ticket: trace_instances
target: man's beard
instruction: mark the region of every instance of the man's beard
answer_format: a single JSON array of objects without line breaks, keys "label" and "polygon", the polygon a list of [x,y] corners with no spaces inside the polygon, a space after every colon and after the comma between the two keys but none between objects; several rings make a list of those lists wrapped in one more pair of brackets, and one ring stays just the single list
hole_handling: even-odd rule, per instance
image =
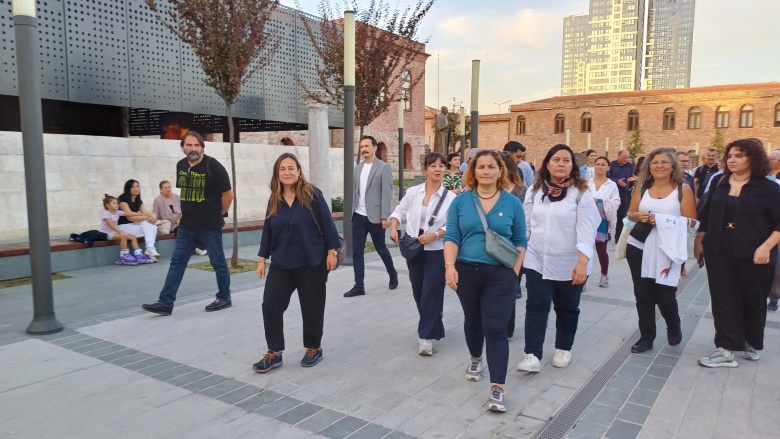
[{"label": "man's beard", "polygon": [[198,160],[200,158],[200,154],[196,152],[192,152],[188,154],[188,160],[193,162]]}]

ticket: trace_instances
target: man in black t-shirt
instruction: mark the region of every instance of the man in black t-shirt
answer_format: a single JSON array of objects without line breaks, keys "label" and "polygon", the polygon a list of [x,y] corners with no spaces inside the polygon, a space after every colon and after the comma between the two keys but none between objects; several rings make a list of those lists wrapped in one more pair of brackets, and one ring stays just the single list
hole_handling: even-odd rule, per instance
[{"label": "man in black t-shirt", "polygon": [[718,163],[718,151],[715,149],[709,149],[706,154],[705,159],[705,163],[697,168],[694,173],[694,182],[696,186],[696,192],[697,198],[700,202],[703,197],[705,188],[710,177],[719,171]]},{"label": "man in black t-shirt", "polygon": [[218,290],[215,301],[205,307],[206,311],[217,311],[231,306],[230,287],[230,277],[222,243],[223,214],[228,210],[234,196],[227,171],[218,161],[204,154],[205,145],[202,135],[190,130],[181,141],[181,146],[186,158],[177,163],[176,187],[181,189],[181,202],[182,216],[178,229],[175,247],[166,279],[157,303],[141,305],[144,310],[163,315],[171,315],[178,290],[190,258],[198,242],[204,245],[217,278]]}]

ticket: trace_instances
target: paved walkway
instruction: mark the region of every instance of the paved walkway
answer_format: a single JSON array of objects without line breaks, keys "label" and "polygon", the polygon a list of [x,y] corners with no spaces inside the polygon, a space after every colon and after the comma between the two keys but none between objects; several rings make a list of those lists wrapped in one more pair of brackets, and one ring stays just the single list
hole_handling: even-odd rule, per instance
[{"label": "paved walkway", "polygon": [[[600,289],[592,277],[582,300],[580,322],[571,365],[562,370],[550,366],[555,319],[550,320],[541,374],[526,374],[514,370],[522,356],[524,300],[517,301],[517,335],[510,343],[510,367],[507,379],[507,414],[487,413],[488,379],[475,383],[463,380],[468,356],[462,331],[462,312],[454,291],[446,291],[444,315],[447,337],[436,344],[434,357],[417,356],[416,314],[403,259],[393,250],[402,279],[398,290],[388,291],[385,270],[375,254],[368,255],[367,296],[347,299],[341,296],[352,284],[352,270],[345,266],[329,276],[323,362],[307,370],[297,364],[303,354],[300,309],[295,296],[285,317],[287,347],[284,366],[266,375],[252,373],[251,366],[265,350],[261,316],[262,282],[251,272],[234,277],[234,307],[208,315],[202,308],[213,299],[214,274],[189,270],[173,315],[165,318],[140,311],[139,304],[155,300],[167,267],[166,258],[154,267],[106,267],[69,273],[74,278],[55,282],[59,316],[68,328],[60,334],[30,338],[22,333],[31,316],[30,286],[0,290],[0,438],[103,437],[270,438],[520,438],[529,437],[644,438],[775,437],[771,429],[780,405],[780,387],[772,375],[779,370],[780,315],[769,314],[766,347],[759,362],[741,360],[739,368],[707,370],[696,365],[696,357],[710,351],[713,333],[705,271],[692,271],[679,298],[685,339],[679,347],[669,347],[659,338],[649,355],[631,355],[626,350],[635,340],[636,318],[627,263],[613,260],[610,288]],[[257,247],[241,248],[242,257],[251,258]]]}]

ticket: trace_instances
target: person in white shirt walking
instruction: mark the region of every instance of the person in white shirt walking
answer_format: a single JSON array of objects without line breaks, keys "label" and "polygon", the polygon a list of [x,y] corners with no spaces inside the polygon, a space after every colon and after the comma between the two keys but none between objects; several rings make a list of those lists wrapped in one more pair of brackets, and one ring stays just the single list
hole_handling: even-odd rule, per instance
[{"label": "person in white shirt walking", "polygon": [[593,161],[594,177],[588,180],[588,187],[593,195],[601,217],[601,222],[597,231],[596,242],[595,246],[601,269],[601,274],[598,286],[604,288],[608,286],[609,280],[608,276],[609,260],[607,245],[616,229],[617,213],[621,203],[619,190],[616,184],[606,176],[610,166],[608,158],[602,156]]}]

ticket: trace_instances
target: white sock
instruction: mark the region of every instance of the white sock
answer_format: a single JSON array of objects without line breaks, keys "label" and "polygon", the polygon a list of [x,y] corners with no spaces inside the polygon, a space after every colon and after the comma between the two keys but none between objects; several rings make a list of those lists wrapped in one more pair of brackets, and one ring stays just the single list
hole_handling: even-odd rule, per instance
[{"label": "white sock", "polygon": [[120,256],[124,256],[129,254],[129,250],[127,249],[121,249],[120,252]]},{"label": "white sock", "polygon": [[142,251],[139,247],[139,249],[135,249],[134,251],[134,255],[138,255],[142,254]]}]

